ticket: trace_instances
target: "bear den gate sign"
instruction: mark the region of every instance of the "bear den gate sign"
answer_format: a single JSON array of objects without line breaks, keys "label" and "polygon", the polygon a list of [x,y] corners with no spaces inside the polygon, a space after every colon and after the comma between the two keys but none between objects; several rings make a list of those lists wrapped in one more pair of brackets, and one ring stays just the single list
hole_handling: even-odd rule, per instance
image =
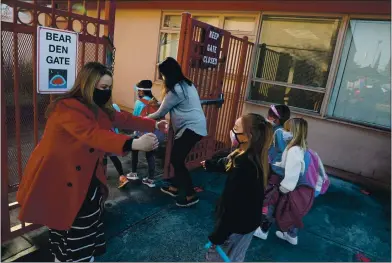
[{"label": "bear den gate sign", "polygon": [[202,58],[202,67],[205,68],[213,68],[217,66],[218,64],[220,52],[222,38],[222,34],[219,33],[221,32],[217,28],[210,26],[206,31],[204,43],[204,50]]},{"label": "bear den gate sign", "polygon": [[37,82],[37,92],[41,94],[55,94],[64,93],[70,90],[74,83],[76,76],[78,52],[78,33],[74,32],[39,26],[37,29]]}]

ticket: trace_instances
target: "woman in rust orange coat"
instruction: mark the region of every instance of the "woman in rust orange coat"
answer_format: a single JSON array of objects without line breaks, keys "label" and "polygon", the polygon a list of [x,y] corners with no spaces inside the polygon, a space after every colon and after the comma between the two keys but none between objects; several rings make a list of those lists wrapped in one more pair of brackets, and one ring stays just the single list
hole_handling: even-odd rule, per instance
[{"label": "woman in rust orange coat", "polygon": [[156,136],[150,133],[133,140],[128,136],[114,133],[110,130],[113,126],[125,129],[152,132],[156,129],[165,130],[166,121],[157,122],[150,119],[135,117],[129,113],[124,112],[118,113],[113,109],[111,97],[112,85],[112,74],[103,64],[92,62],[85,65],[79,73],[72,89],[52,102],[49,106],[47,112],[48,118],[44,133],[40,142],[34,150],[26,166],[17,196],[17,200],[21,206],[19,217],[20,221],[43,225],[49,228],[49,236],[50,250],[55,257],[55,261],[93,261],[94,257],[105,252],[105,242],[102,219],[103,205],[108,193],[105,174],[105,153],[109,152],[119,155],[123,155],[132,150],[151,151],[159,145]]}]

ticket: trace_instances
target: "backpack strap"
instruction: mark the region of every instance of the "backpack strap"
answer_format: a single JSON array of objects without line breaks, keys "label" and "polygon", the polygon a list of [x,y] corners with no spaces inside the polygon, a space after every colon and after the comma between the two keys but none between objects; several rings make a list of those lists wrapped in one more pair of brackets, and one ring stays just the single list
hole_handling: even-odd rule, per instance
[{"label": "backpack strap", "polygon": [[316,187],[319,175],[319,167],[318,156],[312,150],[308,149],[305,153],[304,157],[305,167],[305,171],[304,175],[306,176],[306,179],[311,186],[312,184],[312,187]]},{"label": "backpack strap", "polygon": [[139,101],[140,101],[147,106],[149,103],[149,101],[143,98],[140,98]]},{"label": "backpack strap", "polygon": [[145,99],[142,98],[138,100],[143,103],[145,106],[142,111],[141,114],[142,117],[144,117],[150,114],[150,108],[149,101]]},{"label": "backpack strap", "polygon": [[273,146],[276,147],[276,145],[275,138],[278,131],[283,131],[283,128],[278,128],[278,130],[277,128],[273,134]]}]

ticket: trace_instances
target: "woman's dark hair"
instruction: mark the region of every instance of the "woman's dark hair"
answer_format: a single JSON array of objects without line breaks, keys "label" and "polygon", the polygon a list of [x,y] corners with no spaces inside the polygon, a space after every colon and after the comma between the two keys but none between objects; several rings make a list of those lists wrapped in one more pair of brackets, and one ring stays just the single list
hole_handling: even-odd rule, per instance
[{"label": "woman's dark hair", "polygon": [[279,115],[279,116],[276,115],[271,108],[269,109],[268,114],[269,117],[272,117],[279,120],[279,125],[284,125],[284,124],[290,117],[290,110],[288,106],[284,105],[276,105],[275,108]]},{"label": "woman's dark hair", "polygon": [[181,82],[185,82],[189,85],[193,85],[192,81],[185,77],[182,72],[181,67],[177,61],[173,58],[172,57],[168,57],[161,63],[160,63],[158,67],[160,74],[164,76],[165,90],[166,95],[169,91],[175,92],[174,88],[176,84],[181,84]]},{"label": "woman's dark hair", "polygon": [[150,80],[141,80],[140,82],[136,84],[137,87],[145,89],[151,89],[149,90],[142,90],[142,91],[145,97],[146,96],[147,96],[151,98],[155,98],[154,97],[151,90],[153,85],[152,81]]}]

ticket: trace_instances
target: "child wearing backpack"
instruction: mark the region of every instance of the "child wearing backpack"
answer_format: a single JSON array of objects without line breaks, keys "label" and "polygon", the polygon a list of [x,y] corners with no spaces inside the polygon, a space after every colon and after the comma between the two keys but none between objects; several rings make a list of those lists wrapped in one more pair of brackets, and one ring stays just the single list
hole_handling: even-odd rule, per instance
[{"label": "child wearing backpack", "polygon": [[[283,152],[286,148],[287,144],[291,139],[291,134],[284,130],[283,127],[284,123],[290,118],[290,110],[288,106],[284,105],[271,105],[269,109],[268,114],[267,120],[272,124],[273,128],[273,141],[268,153],[269,162],[272,163],[280,162],[282,157]],[[255,231],[254,236],[265,240],[268,236],[268,232],[266,226],[273,223],[272,210],[268,210],[268,207],[263,207],[263,218],[259,228]],[[284,174],[284,170],[280,167],[272,166],[271,169],[271,173],[279,176],[283,178]]]},{"label": "child wearing backpack", "polygon": [[[308,148],[307,143],[308,124],[303,118],[292,118],[285,123],[285,129],[292,134],[292,139],[287,146],[283,153],[281,162],[273,163],[272,166],[283,168],[284,172],[283,180],[280,176],[273,174],[270,179],[269,186],[266,190],[263,207],[274,210],[273,213],[276,224],[279,230],[276,233],[277,237],[286,241],[293,245],[298,245],[298,229],[303,227],[302,218],[308,213],[312,206],[315,196],[315,192],[325,193],[329,185],[329,181],[320,158],[316,153]],[[266,225],[262,225],[267,233],[271,225],[270,222],[264,221]]]},{"label": "child wearing backpack", "polygon": [[[135,104],[133,115],[136,116],[145,117],[155,112],[158,108],[156,104],[151,102],[156,100],[152,94],[152,82],[149,80],[142,80],[134,87],[138,95],[138,99]],[[154,181],[155,173],[155,158],[154,151],[145,153],[148,165],[148,176],[142,179],[142,183],[150,187],[155,187],[155,179]],[[127,175],[127,178],[131,180],[138,180],[140,179],[137,173],[138,157],[138,151],[132,151],[132,172]],[[163,141],[164,137],[163,133],[158,131],[154,132],[157,136],[159,141]],[[134,137],[135,139],[143,135],[143,133],[135,130]]]}]

